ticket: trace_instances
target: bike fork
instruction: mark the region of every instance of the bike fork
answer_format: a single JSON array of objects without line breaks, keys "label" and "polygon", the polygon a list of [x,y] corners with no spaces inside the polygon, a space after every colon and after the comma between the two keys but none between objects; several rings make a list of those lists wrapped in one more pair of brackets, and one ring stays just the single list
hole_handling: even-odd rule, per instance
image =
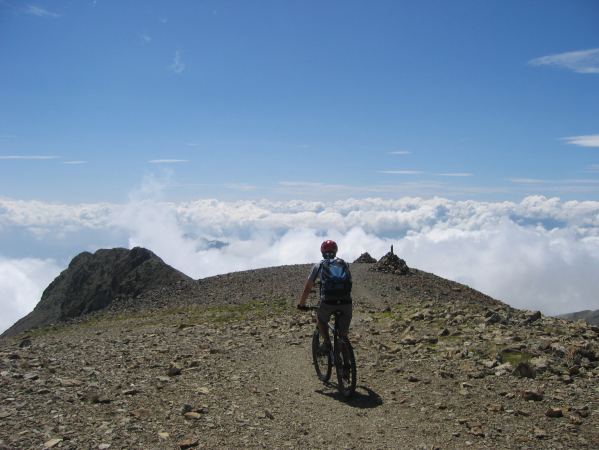
[{"label": "bike fork", "polygon": [[336,334],[334,337],[333,344],[331,347],[331,362],[334,368],[335,366],[336,368],[337,361],[336,363],[336,358],[338,346],[339,345]]}]

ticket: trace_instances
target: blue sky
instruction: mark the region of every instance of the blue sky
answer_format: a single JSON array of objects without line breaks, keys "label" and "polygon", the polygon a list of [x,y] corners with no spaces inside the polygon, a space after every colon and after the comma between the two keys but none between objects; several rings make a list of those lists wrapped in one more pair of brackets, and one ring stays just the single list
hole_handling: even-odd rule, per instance
[{"label": "blue sky", "polygon": [[[194,277],[264,266],[315,261],[323,237],[337,238],[348,260],[367,250],[378,258],[393,244],[410,265],[470,285],[518,307],[538,308],[548,313],[599,308],[594,276],[599,269],[599,2],[593,0],[547,1],[173,1],[32,1],[0,0],[0,317],[0,331],[33,308],[44,288],[79,251],[118,246],[150,248],[171,265]],[[214,240],[228,244],[215,249]]]},{"label": "blue sky", "polygon": [[[173,180],[168,196],[179,200],[199,197],[234,198],[279,198],[368,196],[378,192],[382,196],[418,195],[486,199],[518,199],[533,192],[579,199],[598,197],[599,147],[599,54],[579,57],[577,64],[596,70],[583,74],[564,63],[570,53],[599,48],[599,4],[594,1],[388,1],[365,2],[195,1],[163,2],[53,1],[32,3],[0,0],[0,55],[4,62],[0,75],[0,157],[46,156],[54,159],[0,159],[0,196],[55,201],[122,201],[146,173],[159,173],[168,166]],[[592,136],[594,147],[572,146],[564,137]],[[537,59],[553,55],[557,58],[542,63]],[[157,160],[185,160],[178,162],[148,163]]]}]

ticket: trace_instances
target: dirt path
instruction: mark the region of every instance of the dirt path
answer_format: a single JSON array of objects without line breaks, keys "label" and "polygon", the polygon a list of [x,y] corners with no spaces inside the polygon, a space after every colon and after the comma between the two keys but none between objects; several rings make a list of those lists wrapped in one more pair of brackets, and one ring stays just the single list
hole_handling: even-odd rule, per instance
[{"label": "dirt path", "polygon": [[[369,447],[376,442],[376,448],[397,448],[392,443],[400,428],[389,426],[391,403],[386,405],[378,391],[369,386],[369,380],[363,378],[363,372],[354,398],[348,401],[342,398],[337,390],[334,370],[330,383],[324,384],[317,379],[311,360],[311,353],[308,339],[305,345],[277,351],[274,356],[275,372],[281,374],[281,378],[271,380],[278,388],[278,395],[273,402],[273,409],[277,409],[281,414],[280,420],[292,429],[298,437],[293,443],[293,447],[326,448],[342,448],[353,449]],[[360,372],[364,365],[359,365]]]}]

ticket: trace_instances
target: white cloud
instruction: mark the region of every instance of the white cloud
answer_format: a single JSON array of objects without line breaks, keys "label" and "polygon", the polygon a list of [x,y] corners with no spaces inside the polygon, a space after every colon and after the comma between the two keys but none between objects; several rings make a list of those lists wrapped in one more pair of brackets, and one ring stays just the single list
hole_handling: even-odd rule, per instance
[{"label": "white cloud", "polygon": [[[201,277],[237,270],[284,264],[311,262],[319,258],[319,243],[328,236],[340,244],[340,255],[350,261],[366,250],[380,258],[392,243],[409,265],[467,284],[518,307],[537,308],[551,314],[599,307],[595,276],[599,271],[599,202],[561,201],[557,198],[530,196],[518,203],[506,202],[453,201],[442,198],[356,199],[329,202],[315,201],[244,201],[226,202],[208,199],[176,203],[160,201],[161,179],[148,179],[146,184],[124,205],[105,204],[67,205],[0,199],[0,228],[28,230],[35,237],[44,236],[44,243],[55,238],[56,229],[67,234],[84,228],[105,237],[115,230],[128,236],[129,246],[140,245],[150,248],[170,264],[193,277]],[[227,244],[216,246],[209,244],[217,241]]]},{"label": "white cloud", "polygon": [[70,165],[77,165],[86,164],[87,162],[88,161],[78,160],[73,160],[71,161],[64,161],[63,164]]},{"label": "white cloud", "polygon": [[39,155],[0,155],[0,160],[48,160],[57,159],[61,158],[59,156]]},{"label": "white cloud", "polygon": [[60,14],[54,13],[35,5],[28,5],[25,11],[27,14],[32,15],[39,17],[58,18],[60,17]]},{"label": "white cloud", "polygon": [[569,144],[585,147],[599,147],[599,134],[594,135],[587,135],[567,137],[563,139]]},{"label": "white cloud", "polygon": [[412,152],[403,150],[400,150],[396,151],[392,151],[388,152],[388,154],[395,155],[403,155],[412,154],[410,153]]},{"label": "white cloud", "polygon": [[0,333],[4,331],[19,319],[30,312],[39,300],[44,289],[60,272],[60,267],[52,260],[44,260],[31,258],[11,259],[0,257],[0,300]]},{"label": "white cloud", "polygon": [[176,50],[175,53],[174,57],[173,62],[168,68],[176,74],[181,74],[186,68],[186,64],[182,62],[182,53],[180,50]]},{"label": "white cloud", "polygon": [[423,174],[423,172],[422,171],[414,170],[380,170],[379,173],[390,174],[410,175],[414,175]]},{"label": "white cloud", "polygon": [[179,159],[154,159],[156,160],[152,160],[148,161],[148,163],[155,164],[172,164],[189,162],[189,160]]},{"label": "white cloud", "polygon": [[578,73],[599,73],[599,48],[592,48],[594,49],[582,50],[550,55],[537,58],[530,60],[529,64],[536,66],[553,66],[568,69]]}]

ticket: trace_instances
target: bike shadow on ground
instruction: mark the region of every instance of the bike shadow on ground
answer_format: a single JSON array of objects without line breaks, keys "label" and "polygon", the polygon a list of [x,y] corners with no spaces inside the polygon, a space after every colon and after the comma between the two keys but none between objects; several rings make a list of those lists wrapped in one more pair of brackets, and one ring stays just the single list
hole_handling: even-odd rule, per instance
[{"label": "bike shadow on ground", "polygon": [[373,390],[365,386],[358,386],[352,397],[348,398],[344,397],[337,389],[337,385],[333,383],[325,383],[326,386],[335,390],[333,391],[326,391],[322,389],[318,389],[314,392],[332,398],[356,408],[365,409],[375,408],[382,405],[383,401],[382,397]]}]

